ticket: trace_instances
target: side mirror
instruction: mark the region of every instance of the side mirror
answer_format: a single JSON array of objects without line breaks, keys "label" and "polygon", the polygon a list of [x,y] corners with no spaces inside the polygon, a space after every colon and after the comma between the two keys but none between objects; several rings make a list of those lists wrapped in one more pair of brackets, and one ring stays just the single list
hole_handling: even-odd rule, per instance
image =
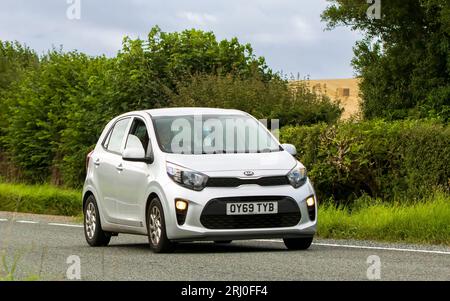
[{"label": "side mirror", "polygon": [[295,146],[291,144],[282,144],[281,147],[287,152],[293,156],[297,155],[297,151]]},{"label": "side mirror", "polygon": [[145,152],[144,148],[142,145],[141,141],[137,137],[133,135],[129,135],[126,147],[122,155],[123,160],[128,161],[139,162],[143,162],[150,163],[150,158],[147,158]]},{"label": "side mirror", "polygon": [[129,148],[125,149],[122,156],[123,160],[130,161],[137,161],[137,162],[146,160],[145,159],[145,152],[143,148],[133,148],[127,147]]}]

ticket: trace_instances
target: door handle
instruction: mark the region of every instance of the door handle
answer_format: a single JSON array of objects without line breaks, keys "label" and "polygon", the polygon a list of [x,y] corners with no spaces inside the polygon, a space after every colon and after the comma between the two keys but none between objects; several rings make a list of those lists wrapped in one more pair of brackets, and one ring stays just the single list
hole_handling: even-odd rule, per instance
[{"label": "door handle", "polygon": [[98,158],[94,161],[94,165],[97,166],[101,165],[100,164],[100,159]]},{"label": "door handle", "polygon": [[118,164],[120,165],[116,166],[116,168],[119,172],[123,171],[123,167],[122,164]]}]

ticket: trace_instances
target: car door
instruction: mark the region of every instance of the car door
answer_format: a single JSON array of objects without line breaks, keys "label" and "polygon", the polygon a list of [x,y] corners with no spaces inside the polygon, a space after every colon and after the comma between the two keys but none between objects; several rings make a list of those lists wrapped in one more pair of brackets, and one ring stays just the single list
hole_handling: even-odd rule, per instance
[{"label": "car door", "polygon": [[[118,206],[118,210],[122,224],[129,226],[143,227],[145,223],[142,219],[142,212],[145,212],[146,195],[149,182],[152,178],[150,172],[149,163],[128,161],[123,160],[122,163],[123,170],[121,173],[121,180],[117,187],[119,201]],[[146,155],[149,156],[151,152],[151,145],[149,137],[149,132],[145,121],[139,117],[134,117],[125,144],[125,149],[133,143],[140,143],[146,152]],[[129,139],[133,135],[135,139]]]},{"label": "car door", "polygon": [[93,158],[96,171],[98,185],[101,191],[102,202],[102,206],[107,221],[113,223],[118,223],[120,219],[120,215],[118,210],[119,206],[119,199],[118,195],[120,191],[118,188],[122,179],[121,175],[122,169],[122,154],[126,136],[130,125],[131,117],[127,117],[119,120],[114,124],[102,145],[103,146],[96,158]]}]

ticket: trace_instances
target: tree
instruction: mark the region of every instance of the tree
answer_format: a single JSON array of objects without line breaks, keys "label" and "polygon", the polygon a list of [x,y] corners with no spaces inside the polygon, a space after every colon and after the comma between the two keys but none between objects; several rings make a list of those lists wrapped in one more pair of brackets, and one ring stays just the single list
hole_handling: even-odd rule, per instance
[{"label": "tree", "polygon": [[107,117],[116,115],[127,111],[156,108],[169,105],[169,99],[177,90],[180,82],[188,82],[192,79],[191,75],[230,75],[241,78],[249,78],[256,75],[267,81],[275,77],[265,63],[264,58],[255,56],[249,44],[241,45],[236,38],[218,41],[213,33],[194,29],[171,33],[163,32],[159,27],[155,27],[150,30],[147,40],[124,38],[122,49],[115,58],[111,60],[110,69],[105,73],[106,78],[102,102],[106,104],[103,116]]},{"label": "tree", "polygon": [[158,78],[165,79],[170,87],[174,87],[175,81],[197,73],[210,74],[219,74],[223,75],[232,73],[239,76],[247,77],[253,75],[255,70],[269,80],[272,76],[272,72],[267,66],[263,57],[256,57],[250,44],[240,44],[237,38],[233,38],[229,40],[217,41],[216,36],[211,32],[206,32],[194,29],[186,30],[179,32],[166,33],[156,26],[151,29],[145,45],[145,51],[152,70],[154,70]]},{"label": "tree", "polygon": [[328,0],[331,4],[322,15],[322,19],[328,23],[328,29],[332,29],[340,25],[349,26],[354,30],[362,31],[366,37],[361,41],[357,42],[354,49],[355,56],[352,63],[362,80],[361,86],[363,114],[368,118],[381,117],[389,119],[405,118],[409,116],[422,117],[438,117],[446,121],[450,118],[450,8],[447,0],[417,0],[403,1],[399,0],[381,1],[382,12],[381,19],[369,19],[366,14],[369,5],[364,1],[358,0]]},{"label": "tree", "polygon": [[12,83],[17,82],[21,77],[24,70],[30,68],[37,67],[39,61],[37,56],[34,51],[27,47],[17,42],[13,42],[3,41],[0,40],[0,91],[4,91],[8,89]]}]

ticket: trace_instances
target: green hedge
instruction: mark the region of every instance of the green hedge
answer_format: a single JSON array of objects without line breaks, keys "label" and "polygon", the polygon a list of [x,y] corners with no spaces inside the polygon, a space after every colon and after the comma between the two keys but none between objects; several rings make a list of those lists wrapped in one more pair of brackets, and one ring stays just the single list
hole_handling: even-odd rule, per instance
[{"label": "green hedge", "polygon": [[[259,118],[280,118],[283,125],[312,124],[319,122],[332,123],[340,117],[342,109],[327,97],[312,93],[306,84],[300,85],[293,91],[286,80],[272,73],[262,58],[255,57],[250,45],[239,43],[237,39],[217,41],[213,33],[194,30],[187,30],[180,33],[165,33],[155,26],[145,40],[125,38],[122,49],[115,57],[91,56],[76,51],[66,52],[53,50],[39,57],[33,52],[27,54],[20,45],[13,46],[0,42],[0,63],[4,60],[15,63],[0,67],[0,168],[0,174],[10,181],[21,181],[29,183],[48,183],[75,188],[81,187],[85,176],[85,158],[96,142],[105,125],[114,117],[129,111],[175,106],[203,106],[244,109]],[[26,53],[33,67],[23,69],[14,66],[25,63]],[[7,45],[7,51],[1,51]]]},{"label": "green hedge", "polygon": [[81,192],[74,190],[67,190],[48,185],[28,185],[4,183],[0,183],[0,211],[24,212],[40,214],[62,215],[69,216],[76,216],[81,214],[82,210]]},{"label": "green hedge", "polygon": [[413,200],[420,199],[428,195],[437,188],[449,191],[450,177],[450,127],[433,121],[405,121],[387,122],[379,120],[356,122],[339,123],[333,126],[319,125],[308,127],[286,127],[280,131],[281,141],[296,144],[299,160],[305,164],[321,198],[332,198],[339,201],[350,201],[366,194],[372,197],[394,200],[401,199]]}]

